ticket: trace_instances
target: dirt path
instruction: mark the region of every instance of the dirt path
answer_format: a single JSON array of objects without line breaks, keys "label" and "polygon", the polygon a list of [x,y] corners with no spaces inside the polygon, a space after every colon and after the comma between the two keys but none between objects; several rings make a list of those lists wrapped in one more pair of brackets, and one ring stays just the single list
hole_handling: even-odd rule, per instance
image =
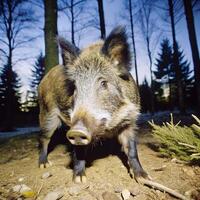
[{"label": "dirt path", "polygon": [[[120,192],[123,189],[133,190],[139,192],[135,197],[132,196],[128,199],[143,200],[170,200],[174,198],[166,194],[137,184],[131,177],[123,163],[117,155],[111,155],[100,158],[94,161],[91,166],[87,167],[86,172],[88,180],[86,184],[80,185],[74,184],[72,181],[72,170],[70,166],[70,153],[66,151],[65,146],[59,146],[49,155],[49,159],[53,162],[53,166],[46,169],[38,169],[38,146],[36,136],[30,136],[25,138],[14,138],[0,145],[0,199],[18,199],[11,191],[14,185],[25,184],[37,193],[39,190],[38,200],[42,200],[50,192],[60,188],[64,195],[61,199],[76,200],[101,200],[103,192],[110,192],[122,199]],[[138,146],[140,159],[143,166],[153,179],[165,185],[178,191],[183,194],[192,189],[200,188],[200,167],[192,167],[172,162],[168,159],[159,157],[159,153],[155,152],[147,146],[147,142],[151,142],[152,138],[144,134],[140,139]],[[45,180],[41,178],[44,172],[49,172],[53,175]],[[163,171],[155,171],[155,169],[163,166],[164,164],[165,167]]]}]

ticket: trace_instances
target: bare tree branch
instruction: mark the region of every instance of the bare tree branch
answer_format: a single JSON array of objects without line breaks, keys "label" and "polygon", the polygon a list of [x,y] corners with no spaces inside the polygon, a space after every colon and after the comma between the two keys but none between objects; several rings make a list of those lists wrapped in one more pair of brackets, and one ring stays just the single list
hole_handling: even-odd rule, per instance
[{"label": "bare tree branch", "polygon": [[6,56],[7,56],[7,52],[2,49],[0,49],[0,53],[1,52]]},{"label": "bare tree branch", "polygon": [[8,43],[4,40],[0,38],[0,42],[1,42],[7,46],[8,46]]},{"label": "bare tree branch", "polygon": [[41,37],[39,36],[41,35],[30,38],[27,39],[22,41],[16,42],[14,46],[14,49],[21,47],[21,45],[28,43],[32,41],[33,41],[39,37]]}]

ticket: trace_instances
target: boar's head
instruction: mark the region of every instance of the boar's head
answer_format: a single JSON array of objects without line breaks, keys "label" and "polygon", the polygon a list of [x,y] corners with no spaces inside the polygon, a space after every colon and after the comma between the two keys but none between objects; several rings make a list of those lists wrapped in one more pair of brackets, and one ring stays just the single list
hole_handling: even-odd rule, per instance
[{"label": "boar's head", "polygon": [[67,76],[70,81],[72,104],[71,108],[69,111],[71,122],[71,128],[67,133],[67,137],[72,144],[77,145],[87,145],[96,139],[103,137],[111,137],[122,128],[131,124],[136,117],[139,109],[138,102],[138,95],[136,86],[129,72],[131,59],[130,52],[125,29],[121,27],[116,27],[110,34],[104,42],[96,43],[81,51],[68,42],[61,38],[59,40]]}]

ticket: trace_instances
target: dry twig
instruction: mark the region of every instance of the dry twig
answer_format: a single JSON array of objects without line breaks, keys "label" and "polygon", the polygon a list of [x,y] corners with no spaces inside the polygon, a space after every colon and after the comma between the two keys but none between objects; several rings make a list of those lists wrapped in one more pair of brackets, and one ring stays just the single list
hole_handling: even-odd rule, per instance
[{"label": "dry twig", "polygon": [[137,180],[139,181],[138,182],[142,184],[153,188],[159,190],[163,192],[166,192],[171,195],[179,199],[184,200],[189,200],[188,198],[172,189],[169,188],[159,183],[155,182],[154,181],[142,178],[141,178]]}]

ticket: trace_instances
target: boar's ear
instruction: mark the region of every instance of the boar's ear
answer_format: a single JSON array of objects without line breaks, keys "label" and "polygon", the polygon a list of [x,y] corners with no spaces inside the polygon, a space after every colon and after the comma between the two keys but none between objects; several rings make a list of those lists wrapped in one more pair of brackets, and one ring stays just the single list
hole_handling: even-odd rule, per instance
[{"label": "boar's ear", "polygon": [[117,63],[115,64],[119,66],[123,66],[128,70],[130,70],[130,66],[131,58],[129,46],[127,39],[127,37],[125,27],[119,26],[112,30],[112,31],[108,37],[106,39],[102,48],[102,53],[108,57],[113,61],[111,62]]},{"label": "boar's ear", "polygon": [[63,64],[66,65],[73,62],[78,56],[80,52],[80,50],[75,46],[68,41],[61,37],[58,37],[57,39],[61,49],[63,61]]}]

